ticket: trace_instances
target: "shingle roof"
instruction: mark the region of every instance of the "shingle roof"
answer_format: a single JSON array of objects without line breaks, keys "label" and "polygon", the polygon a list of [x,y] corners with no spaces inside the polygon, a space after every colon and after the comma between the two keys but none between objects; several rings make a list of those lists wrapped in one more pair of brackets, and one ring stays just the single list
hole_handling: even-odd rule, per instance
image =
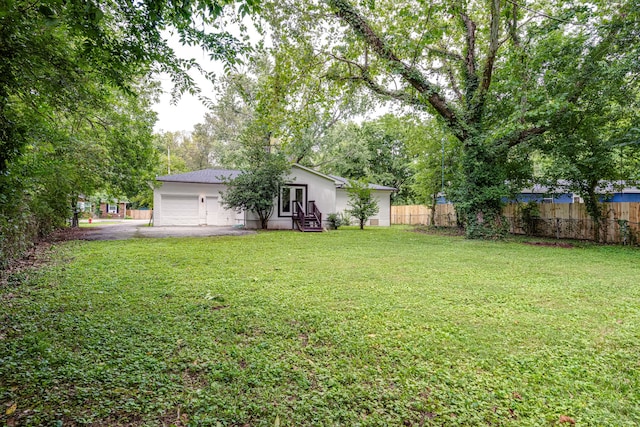
[{"label": "shingle roof", "polygon": [[168,175],[156,177],[156,180],[164,182],[197,183],[216,184],[223,183],[238,176],[242,172],[238,170],[214,169],[207,169],[196,171],[173,175]]},{"label": "shingle roof", "polygon": [[[202,170],[173,175],[157,176],[156,181],[167,182],[190,183],[220,184],[232,179],[243,173],[239,170],[215,169],[205,169]],[[315,172],[325,177],[329,177],[334,180],[339,188],[348,186],[349,179],[333,175],[326,175],[305,167],[299,167],[311,172]],[[369,184],[369,188],[373,190],[377,190],[396,191],[396,188],[375,184]]]},{"label": "shingle roof", "polygon": [[[375,190],[397,191],[397,189],[393,187],[386,186],[375,184],[371,184],[371,183],[367,185],[370,189]],[[338,183],[340,187],[348,186],[349,180],[349,179],[343,177],[332,175],[328,175]]]}]

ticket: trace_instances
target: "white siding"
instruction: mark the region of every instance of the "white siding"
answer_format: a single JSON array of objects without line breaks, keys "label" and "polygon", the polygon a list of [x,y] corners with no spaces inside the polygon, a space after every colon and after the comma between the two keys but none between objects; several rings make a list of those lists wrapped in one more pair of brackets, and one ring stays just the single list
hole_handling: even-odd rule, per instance
[{"label": "white siding", "polygon": [[173,225],[190,225],[197,224],[199,220],[199,204],[198,195],[185,195],[163,194],[161,197],[162,215],[165,221]]},{"label": "white siding", "polygon": [[[335,181],[322,176],[294,166],[286,180],[287,183],[297,185],[307,185],[307,201],[315,201],[316,205],[322,214],[325,227],[326,225],[326,216],[330,213],[335,212],[336,206],[336,192]],[[280,216],[277,207],[278,200],[276,200],[274,212],[271,217],[268,225],[270,229],[292,229],[292,221],[291,217]],[[255,217],[251,214],[247,214],[247,227],[254,223],[259,228],[259,223],[252,221]]]},{"label": "white siding", "polygon": [[[379,212],[368,221],[367,221],[366,225],[371,225],[371,220],[377,221],[377,225],[382,226],[390,226],[391,224],[390,218],[391,214],[390,199],[391,191],[377,190],[373,190],[372,193],[373,197],[378,200]],[[346,189],[338,189],[336,197],[336,212],[342,212],[349,208],[348,203],[349,198]]]},{"label": "white siding", "polygon": [[201,225],[228,226],[242,223],[243,215],[230,210],[225,210],[221,205],[220,191],[227,187],[222,184],[199,184],[166,182],[154,190],[154,225],[159,226],[188,225]]},{"label": "white siding", "polygon": [[[253,213],[238,213],[223,208],[221,204],[221,197],[220,192],[226,188],[226,184],[201,184],[166,182],[154,191],[154,224],[158,226],[185,225],[205,225],[228,226],[239,224],[245,224],[247,228],[260,228],[259,222]],[[306,201],[314,201],[323,216],[323,222],[326,227],[326,219],[329,214],[342,212],[348,208],[348,198],[345,189],[336,189],[336,184],[334,180],[321,174],[314,173],[297,166],[293,166],[286,182],[295,185],[306,185]],[[379,201],[379,213],[371,218],[381,226],[390,226],[390,191],[374,190],[373,194]],[[269,229],[292,229],[292,218],[279,213],[278,206],[279,200],[276,198],[274,212],[269,221]]]}]

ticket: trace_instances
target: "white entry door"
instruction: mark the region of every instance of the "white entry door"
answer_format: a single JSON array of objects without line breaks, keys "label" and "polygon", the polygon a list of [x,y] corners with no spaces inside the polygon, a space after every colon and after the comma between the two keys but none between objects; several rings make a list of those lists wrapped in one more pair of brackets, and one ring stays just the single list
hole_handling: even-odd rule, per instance
[{"label": "white entry door", "polygon": [[235,216],[233,212],[228,210],[224,209],[219,198],[215,196],[210,196],[206,198],[206,225],[222,226],[226,226],[233,225]]}]

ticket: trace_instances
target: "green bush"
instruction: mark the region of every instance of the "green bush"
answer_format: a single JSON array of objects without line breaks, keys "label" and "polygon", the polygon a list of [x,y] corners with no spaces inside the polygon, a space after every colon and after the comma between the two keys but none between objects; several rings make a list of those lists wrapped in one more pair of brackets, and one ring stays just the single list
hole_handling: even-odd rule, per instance
[{"label": "green bush", "polygon": [[331,229],[337,230],[341,226],[350,225],[350,220],[349,216],[342,213],[332,213],[327,216],[327,221]]}]

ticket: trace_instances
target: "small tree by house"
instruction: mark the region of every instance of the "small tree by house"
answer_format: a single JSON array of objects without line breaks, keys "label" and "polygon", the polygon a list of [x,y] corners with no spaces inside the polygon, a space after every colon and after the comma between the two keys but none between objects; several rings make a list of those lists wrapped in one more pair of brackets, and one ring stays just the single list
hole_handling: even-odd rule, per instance
[{"label": "small tree by house", "polygon": [[366,221],[379,212],[379,207],[378,202],[372,195],[371,190],[366,182],[353,180],[349,182],[349,186],[347,192],[349,197],[348,206],[351,207],[345,211],[359,221],[360,229],[362,230]]},{"label": "small tree by house", "polygon": [[222,193],[222,200],[225,208],[253,212],[259,217],[261,229],[267,229],[269,220],[274,210],[274,202],[285,180],[285,176],[290,167],[287,161],[280,155],[263,151],[253,158],[254,162],[234,179],[228,182],[228,189]]}]

